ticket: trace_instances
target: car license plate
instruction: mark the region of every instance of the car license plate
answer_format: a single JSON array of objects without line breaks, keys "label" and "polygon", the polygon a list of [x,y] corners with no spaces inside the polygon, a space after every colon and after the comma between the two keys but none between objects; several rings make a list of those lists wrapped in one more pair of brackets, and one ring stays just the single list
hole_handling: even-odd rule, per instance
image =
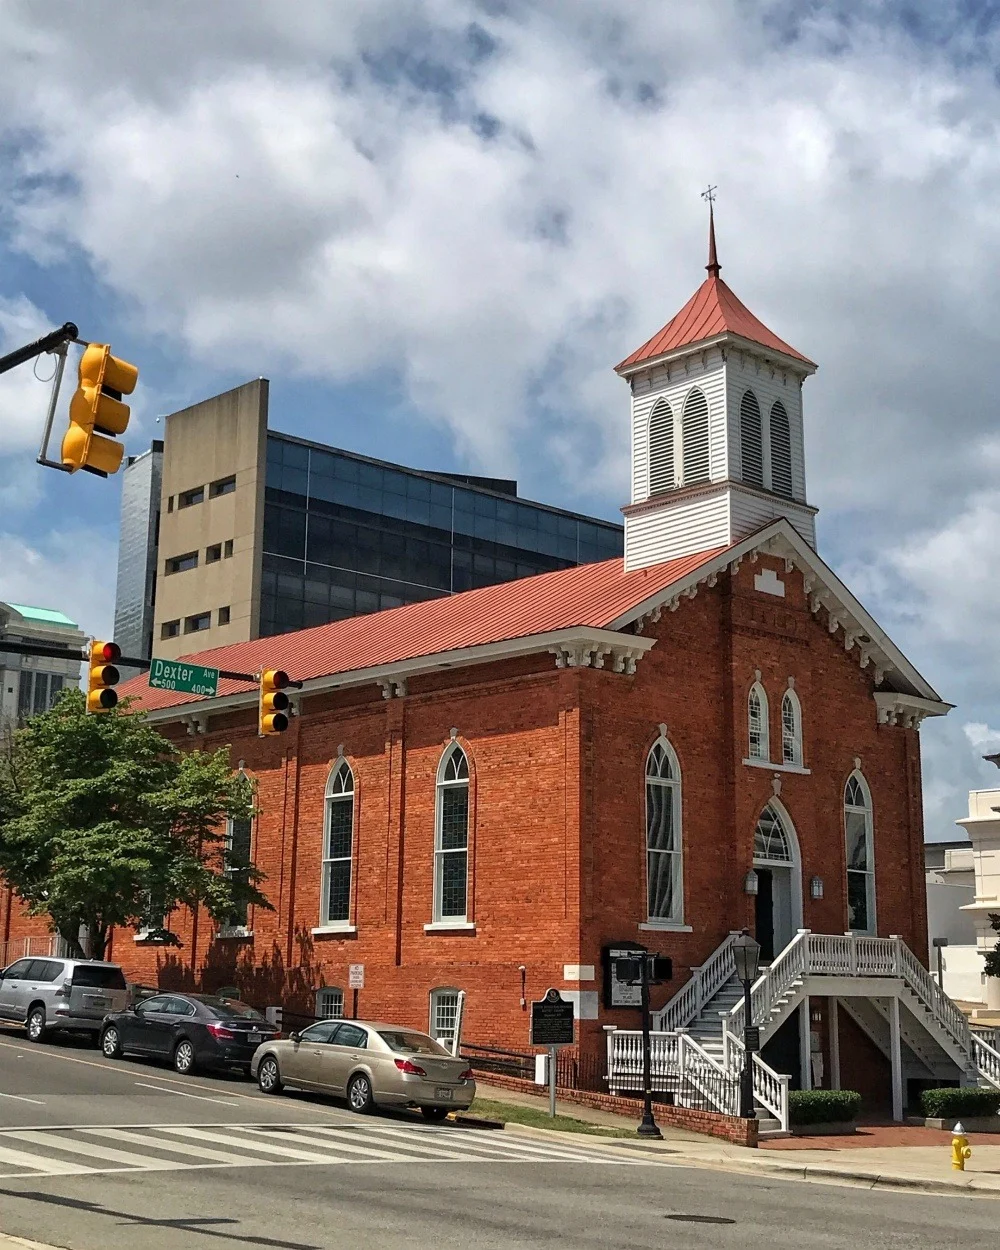
[{"label": "car license plate", "polygon": [[259,1044],[263,1038],[259,1031],[253,1031],[248,1034],[248,1041],[252,1044]]},{"label": "car license plate", "polygon": [[437,1087],[435,1090],[435,1097],[443,1101],[447,1101],[451,1100],[453,1096],[453,1092],[450,1088],[442,1087]]},{"label": "car license plate", "polygon": [[110,1000],[104,997],[87,996],[86,1000],[89,1005],[95,1007],[108,1007]]}]

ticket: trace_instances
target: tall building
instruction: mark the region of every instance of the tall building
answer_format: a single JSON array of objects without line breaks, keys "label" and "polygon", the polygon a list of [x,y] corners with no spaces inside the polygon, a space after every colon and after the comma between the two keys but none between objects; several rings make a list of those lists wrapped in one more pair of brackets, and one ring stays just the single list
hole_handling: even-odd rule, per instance
[{"label": "tall building", "polygon": [[268,381],[260,379],[167,416],[164,441],[125,467],[115,635],[126,653],[173,657],[199,649],[252,639],[621,555],[624,535],[619,525],[519,498],[514,481],[416,470],[268,430]]},{"label": "tall building", "polygon": [[159,536],[163,449],[162,440],[154,440],[149,451],[128,459],[123,478],[114,636],[125,656],[148,657],[151,653],[156,582],[157,545]]},{"label": "tall building", "polygon": [[48,710],[65,687],[77,684],[80,678],[81,661],[78,655],[66,660],[26,655],[5,651],[4,642],[33,642],[79,650],[85,642],[85,635],[69,617],[58,611],[18,604],[0,603],[0,724],[21,725],[31,716]]}]

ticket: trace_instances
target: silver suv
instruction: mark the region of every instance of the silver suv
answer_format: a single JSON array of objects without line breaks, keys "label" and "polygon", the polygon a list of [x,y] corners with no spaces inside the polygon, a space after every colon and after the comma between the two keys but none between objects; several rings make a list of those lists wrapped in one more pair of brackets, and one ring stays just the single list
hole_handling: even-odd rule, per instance
[{"label": "silver suv", "polygon": [[125,1009],[128,993],[125,978],[120,966],[111,963],[49,957],[20,959],[4,970],[0,976],[0,1019],[25,1023],[29,1040],[42,1042],[47,1032],[64,1029],[88,1032],[96,1039],[104,1016],[110,1012]]}]

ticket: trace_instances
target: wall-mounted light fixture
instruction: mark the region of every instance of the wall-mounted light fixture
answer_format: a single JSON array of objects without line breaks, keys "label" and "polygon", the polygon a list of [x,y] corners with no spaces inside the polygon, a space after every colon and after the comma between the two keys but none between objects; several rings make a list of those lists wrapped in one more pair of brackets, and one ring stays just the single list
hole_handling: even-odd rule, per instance
[{"label": "wall-mounted light fixture", "polygon": [[756,896],[759,891],[759,880],[758,875],[752,867],[747,873],[744,880],[744,893],[748,896]]},{"label": "wall-mounted light fixture", "polygon": [[520,1005],[522,1010],[526,1009],[526,965],[520,965],[519,969],[521,984],[521,990]]},{"label": "wall-mounted light fixture", "polygon": [[810,895],[812,899],[817,900],[823,899],[824,895],[824,882],[822,878],[818,876],[812,876],[810,883]]}]

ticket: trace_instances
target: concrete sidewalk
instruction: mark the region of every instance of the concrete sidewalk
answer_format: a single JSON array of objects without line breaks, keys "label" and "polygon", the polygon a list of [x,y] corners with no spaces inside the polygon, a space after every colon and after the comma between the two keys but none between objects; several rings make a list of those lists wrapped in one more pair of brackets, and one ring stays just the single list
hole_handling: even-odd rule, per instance
[{"label": "concrete sidewalk", "polygon": [[[904,1144],[858,1146],[853,1138],[818,1138],[788,1139],[754,1150],[661,1124],[662,1141],[600,1138],[574,1135],[574,1143],[600,1142],[603,1149],[611,1143],[627,1151],[653,1151],[671,1155],[673,1163],[758,1173],[794,1179],[850,1184],[866,1187],[958,1195],[967,1194],[1000,1197],[1000,1138],[994,1146],[982,1133],[969,1138],[974,1152],[963,1173],[951,1168],[950,1135],[923,1129],[877,1130],[877,1139],[906,1134],[904,1140],[926,1140],[928,1145]],[[590,1123],[619,1128],[635,1128],[634,1120],[562,1101],[556,1106],[559,1113]],[[536,1109],[545,1105],[540,1099],[478,1083],[484,1097]],[[547,1135],[548,1130],[510,1124],[508,1131]]]}]

